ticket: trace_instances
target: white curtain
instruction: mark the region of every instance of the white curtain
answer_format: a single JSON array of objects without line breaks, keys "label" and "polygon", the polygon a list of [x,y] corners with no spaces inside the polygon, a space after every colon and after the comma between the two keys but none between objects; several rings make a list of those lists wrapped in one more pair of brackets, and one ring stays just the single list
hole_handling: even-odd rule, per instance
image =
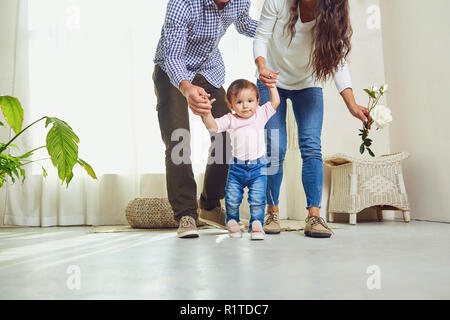
[{"label": "white curtain", "polygon": [[[155,108],[156,104],[152,78],[153,60],[168,0],[88,0],[27,0],[21,0],[18,19],[16,89],[14,93],[21,101],[25,110],[25,125],[43,116],[55,116],[68,122],[80,138],[79,156],[92,165],[99,179],[93,180],[81,169],[74,170],[75,176],[67,188],[58,181],[55,170],[49,160],[40,162],[47,170],[50,176],[43,178],[41,165],[29,167],[24,185],[17,184],[8,186],[5,216],[5,224],[36,226],[126,223],[124,212],[127,202],[136,197],[166,197],[164,157],[164,146],[161,139]],[[254,79],[254,67],[252,53],[252,40],[237,33],[232,25],[221,43],[221,50],[227,65],[227,85],[236,78]],[[209,145],[209,136],[199,117],[191,114],[192,163],[200,193]],[[19,142],[22,151],[45,144],[46,130],[43,123],[38,123]],[[250,14],[256,19],[258,7],[255,0]],[[45,150],[34,159],[48,157]]]},{"label": "white curtain", "polygon": [[[166,197],[164,150],[155,109],[156,101],[152,80],[153,60],[168,0],[19,0],[14,89],[12,93],[20,99],[25,110],[25,125],[43,116],[55,116],[67,121],[80,138],[79,156],[92,165],[99,179],[94,181],[81,169],[74,170],[75,176],[67,189],[58,182],[55,170],[49,161],[41,162],[50,174],[44,180],[40,164],[28,168],[25,184],[8,185],[4,223],[29,226],[126,224],[125,211],[128,202],[135,197]],[[357,101],[362,105],[367,100],[362,88],[384,83],[384,78],[378,0],[352,0],[353,52],[349,65]],[[359,145],[357,133],[361,124],[350,115],[332,83],[324,86],[325,102],[325,115],[322,141],[324,154],[343,152],[354,154]],[[220,47],[227,68],[225,88],[235,79],[242,78],[256,81],[252,52],[252,40],[237,33],[231,26],[221,42]],[[286,156],[284,178],[280,195],[280,217],[302,219],[306,216],[306,201],[301,182],[301,159],[298,149],[292,148]],[[191,115],[192,162],[199,194],[201,190],[209,143],[209,136],[199,117]],[[17,142],[24,151],[45,144],[46,128],[40,123]],[[383,130],[374,137],[378,154],[389,153],[388,132]],[[326,169],[321,214],[326,215],[330,176]],[[252,0],[251,17],[258,19],[263,0]],[[244,198],[241,208],[243,216],[248,216],[248,206]],[[288,124],[296,126],[290,110]],[[44,152],[36,155],[36,159],[48,157]],[[294,143],[296,138],[294,133],[290,139]]]}]

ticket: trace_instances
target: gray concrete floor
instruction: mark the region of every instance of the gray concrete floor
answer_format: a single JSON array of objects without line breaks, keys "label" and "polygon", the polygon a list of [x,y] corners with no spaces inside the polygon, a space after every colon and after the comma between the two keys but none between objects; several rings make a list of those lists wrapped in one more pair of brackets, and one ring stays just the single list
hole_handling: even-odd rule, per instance
[{"label": "gray concrete floor", "polygon": [[[408,224],[394,221],[386,222],[360,223],[356,226],[343,225],[331,239],[313,239],[304,237],[302,232],[286,232],[279,235],[267,235],[265,241],[258,242],[250,241],[247,234],[243,239],[231,239],[222,231],[214,229],[202,230],[199,239],[177,239],[175,230],[166,231],[98,234],[88,233],[89,227],[15,228],[0,228],[0,299],[286,299],[450,299],[450,224],[422,222],[414,221]],[[377,275],[366,272],[374,264],[379,271],[380,289],[369,289],[366,282]],[[72,287],[79,282],[79,289]]]}]

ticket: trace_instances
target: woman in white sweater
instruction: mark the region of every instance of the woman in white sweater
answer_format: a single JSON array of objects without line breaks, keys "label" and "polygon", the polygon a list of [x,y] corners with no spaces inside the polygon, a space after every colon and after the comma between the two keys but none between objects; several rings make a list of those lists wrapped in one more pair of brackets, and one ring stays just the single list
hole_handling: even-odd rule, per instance
[{"label": "woman in white sweater", "polygon": [[286,122],[286,99],[291,99],[297,124],[300,149],[303,161],[302,180],[307,200],[308,217],[306,221],[305,235],[313,237],[331,237],[331,231],[320,216],[320,211],[323,183],[323,166],[321,148],[321,136],[323,117],[323,98],[321,83],[332,78],[352,115],[366,123],[370,118],[368,110],[355,102],[350,77],[345,60],[351,49],[352,30],[349,17],[348,0],[265,0],[254,43],[254,55],[259,74],[258,86],[260,91],[262,104],[269,100],[269,87],[277,86],[281,99],[281,103],[276,113],[267,124],[267,153],[270,163],[268,174],[267,199],[268,204],[264,231],[268,233],[279,233],[278,210],[279,193],[283,174],[283,163],[287,145]]}]

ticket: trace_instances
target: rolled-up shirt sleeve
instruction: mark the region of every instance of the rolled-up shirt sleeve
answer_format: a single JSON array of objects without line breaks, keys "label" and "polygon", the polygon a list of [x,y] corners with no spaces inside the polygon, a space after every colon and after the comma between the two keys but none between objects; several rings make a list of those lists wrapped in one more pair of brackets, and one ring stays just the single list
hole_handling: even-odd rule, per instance
[{"label": "rolled-up shirt sleeve", "polygon": [[165,60],[165,64],[168,76],[172,84],[177,88],[179,88],[181,82],[188,79],[188,74],[185,59],[185,54],[189,16],[189,12],[188,7],[185,1],[177,0],[170,0],[168,4],[165,20],[165,24],[164,31],[166,40],[164,44],[167,50],[167,56]]},{"label": "rolled-up shirt sleeve", "polygon": [[243,9],[234,23],[237,31],[241,34],[245,35],[249,37],[255,37],[256,31],[258,25],[258,21],[254,20],[249,16],[250,2],[251,1],[246,1],[246,2]]},{"label": "rolled-up shirt sleeve", "polygon": [[254,59],[261,57],[265,58],[267,61],[267,44],[269,40],[272,36],[274,27],[279,15],[278,0],[265,0],[262,10],[261,15],[253,44]]},{"label": "rolled-up shirt sleeve", "polygon": [[335,74],[334,76],[334,80],[336,87],[339,92],[340,93],[346,89],[348,88],[352,88],[352,84],[351,77],[349,72],[348,67],[346,62],[344,62]]}]

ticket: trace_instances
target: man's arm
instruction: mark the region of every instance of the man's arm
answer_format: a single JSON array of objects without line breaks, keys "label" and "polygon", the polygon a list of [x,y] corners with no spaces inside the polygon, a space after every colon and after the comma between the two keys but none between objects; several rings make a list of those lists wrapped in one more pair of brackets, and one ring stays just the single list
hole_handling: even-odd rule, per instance
[{"label": "man's arm", "polygon": [[183,80],[188,80],[187,74],[188,74],[185,61],[185,52],[187,39],[187,35],[189,16],[189,9],[185,1],[177,0],[170,0],[167,7],[166,15],[163,29],[165,40],[164,46],[166,47],[166,57],[164,61],[168,76],[171,82],[176,88],[180,88],[180,85]]},{"label": "man's arm", "polygon": [[190,83],[186,66],[186,61],[185,52],[187,40],[188,23],[190,20],[190,11],[188,6],[185,1],[177,0],[170,0],[167,9],[164,28],[165,36],[165,44],[167,56],[165,60],[165,64],[168,76],[171,82],[183,95],[187,100],[189,106],[195,115],[202,115],[210,110],[211,106],[208,102],[209,94],[202,88],[194,85]]},{"label": "man's arm", "polygon": [[255,37],[256,31],[258,25],[258,21],[254,20],[249,16],[250,2],[251,1],[246,1],[244,7],[244,8],[240,13],[237,19],[234,24],[235,24],[236,30],[241,34],[245,35],[249,37]]}]

